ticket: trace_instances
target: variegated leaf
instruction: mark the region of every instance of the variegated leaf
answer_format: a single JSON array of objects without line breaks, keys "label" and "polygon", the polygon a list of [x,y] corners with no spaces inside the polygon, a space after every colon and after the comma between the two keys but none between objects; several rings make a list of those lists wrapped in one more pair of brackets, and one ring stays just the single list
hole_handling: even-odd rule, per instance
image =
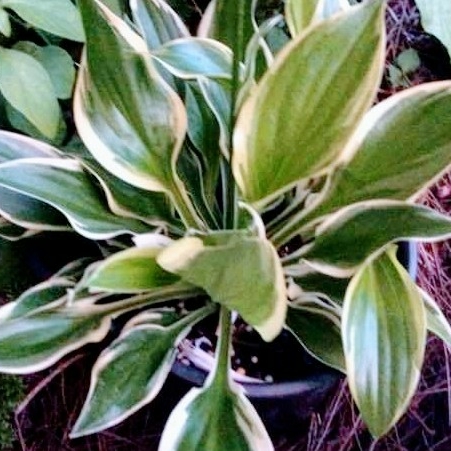
[{"label": "variegated leaf", "polygon": [[[364,114],[371,105],[380,83],[385,53],[384,14],[383,1],[375,0],[352,8],[345,14],[338,15],[313,27],[286,46],[277,56],[274,62],[242,107],[237,120],[233,138],[233,172],[245,199],[251,202],[266,202],[305,177],[311,177],[328,171]],[[285,114],[290,111],[289,121]]]},{"label": "variegated leaf", "polygon": [[0,370],[6,373],[25,374],[39,371],[52,365],[65,355],[89,343],[100,341],[105,337],[110,328],[112,316],[79,308],[62,307],[54,310],[47,310],[10,320],[1,321],[0,334]]},{"label": "variegated leaf", "polygon": [[66,296],[68,290],[74,286],[74,283],[64,278],[53,278],[30,288],[24,292],[14,301],[9,302],[0,308],[0,321],[11,320],[22,317],[35,311],[43,307],[50,307],[48,305],[63,304],[67,301]]},{"label": "variegated leaf", "polygon": [[0,163],[2,163],[24,158],[32,158],[36,157],[41,158],[57,158],[61,157],[61,153],[57,149],[46,143],[20,134],[9,132],[4,130],[0,130]]},{"label": "variegated leaf", "polygon": [[119,252],[104,260],[95,268],[88,279],[85,283],[91,290],[98,291],[105,291],[123,293],[129,293],[140,292],[150,290],[177,282],[179,277],[162,269],[156,262],[156,257],[162,248],[150,247],[138,247]]},{"label": "variegated leaf", "polygon": [[227,0],[212,0],[209,5],[203,16],[198,32],[198,36],[212,38],[221,42],[230,48],[236,55],[237,61],[243,61],[246,47],[250,40],[254,31],[252,20],[253,12],[253,2],[248,0],[237,2],[231,2]]},{"label": "variegated leaf", "polygon": [[290,32],[293,37],[295,37],[307,28],[312,22],[319,4],[323,0],[287,0],[285,3],[285,12],[287,24]]},{"label": "variegated leaf", "polygon": [[340,320],[329,312],[318,309],[292,305],[288,309],[287,313],[286,324],[288,328],[309,353],[327,365],[339,370],[345,373],[345,362],[341,337]]},{"label": "variegated leaf", "polygon": [[210,78],[231,78],[232,74],[233,56],[229,48],[217,41],[210,39],[188,37],[190,38],[179,39],[168,42],[152,52],[151,53],[152,58],[158,60],[169,72],[178,77],[184,79],[195,79],[200,76],[204,76]]},{"label": "variegated leaf", "polygon": [[89,238],[104,239],[126,233],[142,233],[149,230],[148,226],[137,220],[114,215],[108,208],[102,194],[77,161],[68,159],[32,158],[30,159],[21,159],[0,165],[0,185],[48,204],[62,212],[76,231]]},{"label": "variegated leaf", "polygon": [[308,26],[317,21],[326,19],[336,13],[349,9],[350,5],[348,0],[287,0],[285,4],[285,12],[289,29],[292,36],[296,36],[305,30]]},{"label": "variegated leaf", "polygon": [[[328,213],[341,206],[368,199],[381,198],[403,200],[415,198],[446,171],[451,162],[451,81],[424,84],[408,89],[381,102],[368,112],[340,157],[343,166],[337,171],[323,197],[318,199],[318,204],[311,217]],[[433,128],[434,134],[428,133]]]},{"label": "variegated leaf", "polygon": [[168,4],[163,0],[130,0],[130,7],[134,23],[137,24],[139,32],[144,38],[149,49],[156,49],[165,43],[175,39],[188,37],[190,33],[180,18]]},{"label": "variegated leaf", "polygon": [[426,316],[420,292],[406,271],[396,260],[395,249],[391,250],[363,267],[352,279],[347,291],[343,308],[342,325],[342,332],[349,386],[364,421],[374,436],[378,437],[386,433],[397,421],[405,411],[417,387],[424,355],[426,340]]},{"label": "variegated leaf", "polygon": [[286,289],[281,265],[276,251],[266,239],[246,236],[243,232],[235,231],[231,232],[219,232],[203,236],[182,238],[161,251],[157,257],[158,264],[168,271],[178,275],[184,280],[204,289],[214,301],[236,311],[268,341],[273,339],[280,333],[285,320],[286,306]]},{"label": "variegated leaf", "polygon": [[148,311],[132,319],[118,338],[107,348],[101,354],[93,367],[90,390],[82,411],[71,433],[71,437],[77,437],[97,432],[119,423],[150,402],[158,394],[170,371],[177,352],[176,345],[178,341],[188,333],[191,326],[197,321],[211,311],[211,308],[203,308],[178,321],[177,315],[171,312],[157,311]]},{"label": "variegated leaf", "polygon": [[87,36],[86,59],[82,62],[74,99],[74,117],[80,136],[90,151],[103,166],[118,177],[133,185],[152,191],[172,191],[177,178],[174,171],[175,163],[186,132],[186,113],[182,102],[175,92],[165,83],[151,63],[144,40],[131,29],[125,22],[115,15],[97,0],[81,0],[79,3]]},{"label": "variegated leaf", "polygon": [[70,230],[70,227],[64,215],[54,208],[45,203],[6,188],[0,186],[0,215],[9,221],[24,228],[40,231],[47,230],[59,231]]},{"label": "variegated leaf", "polygon": [[428,331],[429,330],[442,340],[449,346],[451,346],[451,327],[450,323],[441,310],[437,303],[428,293],[423,290],[420,290],[424,304],[426,315]]},{"label": "variegated leaf", "polygon": [[97,179],[104,191],[108,205],[111,211],[119,216],[131,217],[136,218],[153,225],[166,226],[170,225],[175,228],[181,228],[182,224],[180,220],[175,217],[173,208],[168,197],[164,193],[152,192],[138,188],[116,177],[101,166],[93,157],[79,139],[75,138],[64,148],[64,151],[80,160],[83,166]]},{"label": "variegated leaf", "polygon": [[374,200],[351,205],[338,211],[325,220],[316,230],[315,237],[312,243],[305,246],[293,254],[293,257],[305,259],[319,271],[337,277],[349,277],[366,259],[386,246],[391,242],[403,240],[435,241],[444,239],[451,236],[451,218],[427,207],[399,201]]},{"label": "variegated leaf", "polygon": [[230,450],[239,451],[274,451],[273,446],[266,430],[254,407],[244,395],[242,388],[235,385],[231,387],[214,383],[202,389],[192,388],[173,410],[165,426],[159,446],[159,451],[199,451],[203,450],[216,451]]}]

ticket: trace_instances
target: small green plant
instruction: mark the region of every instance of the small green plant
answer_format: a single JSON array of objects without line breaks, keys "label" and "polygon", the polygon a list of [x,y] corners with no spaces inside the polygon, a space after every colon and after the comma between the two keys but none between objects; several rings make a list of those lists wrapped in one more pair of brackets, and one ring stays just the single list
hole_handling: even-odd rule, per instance
[{"label": "small green plant", "polygon": [[163,0],[130,0],[128,17],[113,12],[99,0],[78,1],[87,39],[76,86],[73,111],[80,142],[62,150],[16,134],[0,132],[0,210],[4,217],[2,234],[19,236],[42,231],[72,230],[98,243],[104,258],[77,260],[0,309],[0,371],[25,374],[46,368],[87,343],[104,341],[115,319],[127,314],[117,338],[106,346],[93,368],[90,391],[71,435],[76,438],[116,425],[157,396],[177,354],[177,345],[198,321],[220,310],[220,336],[213,368],[204,387],[191,390],[174,409],[163,432],[160,450],[270,450],[274,448],[260,418],[240,387],[228,376],[232,312],[236,312],[268,342],[286,327],[310,353],[347,375],[351,392],[370,431],[377,437],[388,431],[404,413],[416,389],[423,360],[428,328],[451,345],[451,328],[433,300],[416,286],[394,255],[399,240],[439,240],[451,236],[451,219],[413,202],[451,163],[451,81],[413,87],[373,106],[383,72],[385,55],[384,0],[370,0],[353,6],[345,2],[287,0],[285,14],[290,34],[273,46],[268,44],[276,29],[280,38],[282,17],[277,15],[260,22],[255,19],[256,3],[248,0],[215,0],[207,8],[196,37],[191,36],[180,18]]},{"label": "small green plant", "polygon": [[59,44],[62,39],[84,42],[84,34],[78,10],[71,0],[0,0],[0,92],[4,100],[5,114],[9,122],[14,128],[36,137],[42,137],[52,141],[60,141],[59,137],[64,136],[65,126],[58,100],[66,100],[71,98],[75,76],[74,63],[69,53]]}]

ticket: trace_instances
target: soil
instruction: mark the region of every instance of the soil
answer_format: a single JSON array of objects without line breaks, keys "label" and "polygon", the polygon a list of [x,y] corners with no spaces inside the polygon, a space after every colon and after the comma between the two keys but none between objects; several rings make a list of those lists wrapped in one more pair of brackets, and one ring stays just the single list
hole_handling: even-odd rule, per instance
[{"label": "soil", "polygon": [[[80,354],[70,356],[53,369],[25,378],[31,394],[18,409],[16,417],[19,440],[16,448],[28,451],[87,451],[156,450],[162,429],[169,412],[187,387],[171,378],[156,400],[119,426],[92,436],[70,441],[67,436],[79,412],[88,389],[90,369],[99,351],[97,346],[89,346]],[[375,442],[365,428],[352,401],[344,381],[321,408],[300,426],[296,434],[277,438],[277,451],[443,451],[451,449],[451,365],[448,350],[434,337],[429,337],[427,356],[418,393],[407,414],[387,437]],[[379,94],[380,100],[403,88],[391,86],[388,76],[388,68],[402,51],[412,47],[419,53],[421,65],[408,76],[408,85],[424,82],[451,78],[451,66],[449,56],[439,41],[422,30],[419,15],[413,0],[390,0],[387,15],[388,38],[386,75]],[[266,345],[270,352],[262,351],[258,337],[238,320],[235,326],[235,341],[241,344],[233,358],[233,368],[238,374],[270,381],[276,381],[296,378],[304,369],[308,371],[315,363],[289,334],[285,334],[274,343]],[[419,245],[419,260],[418,283],[438,300],[446,314],[451,318],[451,243]],[[451,175],[447,174],[418,201],[451,215]],[[208,355],[214,348],[215,322],[205,322],[199,334],[192,337]],[[281,362],[279,353],[285,354],[293,373],[288,374]],[[198,10],[196,5],[190,11],[194,16]],[[213,338],[205,341],[205,335]]]}]

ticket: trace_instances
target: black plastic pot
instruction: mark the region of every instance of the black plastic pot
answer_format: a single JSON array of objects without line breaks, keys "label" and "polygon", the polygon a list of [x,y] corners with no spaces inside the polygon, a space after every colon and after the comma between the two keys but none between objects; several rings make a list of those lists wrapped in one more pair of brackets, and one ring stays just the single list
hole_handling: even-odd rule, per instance
[{"label": "black plastic pot", "polygon": [[[293,432],[299,429],[299,425],[322,406],[327,396],[344,376],[340,373],[315,361],[313,368],[303,380],[269,383],[240,383],[244,389],[248,397],[256,408],[269,432],[275,435]],[[206,372],[192,365],[186,365],[177,359],[172,368],[172,373],[184,383],[187,389],[191,386],[199,387],[203,385],[207,376]],[[412,278],[415,279],[417,268],[417,251],[416,244],[411,242],[401,242],[398,249],[398,259],[409,272]]]}]

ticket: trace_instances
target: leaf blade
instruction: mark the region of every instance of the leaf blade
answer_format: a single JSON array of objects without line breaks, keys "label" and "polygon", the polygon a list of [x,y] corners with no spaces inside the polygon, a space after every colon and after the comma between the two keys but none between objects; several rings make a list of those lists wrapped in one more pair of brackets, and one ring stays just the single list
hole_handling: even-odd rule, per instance
[{"label": "leaf blade", "polygon": [[374,436],[379,437],[389,430],[406,410],[408,404],[416,389],[423,359],[426,339],[426,321],[424,309],[420,294],[416,286],[402,266],[397,262],[393,249],[365,267],[353,278],[346,294],[343,311],[342,330],[347,372],[350,389],[365,422]]},{"label": "leaf blade", "polygon": [[[301,179],[325,172],[341,151],[343,146],[370,105],[379,85],[384,56],[383,9],[382,2],[376,1],[349,9],[349,13],[340,15],[309,29],[281,51],[272,66],[246,101],[239,114],[233,138],[234,156],[232,164],[235,178],[246,200],[253,202],[263,202],[267,197],[271,198]],[[286,110],[290,110],[290,121],[286,120]]]}]

